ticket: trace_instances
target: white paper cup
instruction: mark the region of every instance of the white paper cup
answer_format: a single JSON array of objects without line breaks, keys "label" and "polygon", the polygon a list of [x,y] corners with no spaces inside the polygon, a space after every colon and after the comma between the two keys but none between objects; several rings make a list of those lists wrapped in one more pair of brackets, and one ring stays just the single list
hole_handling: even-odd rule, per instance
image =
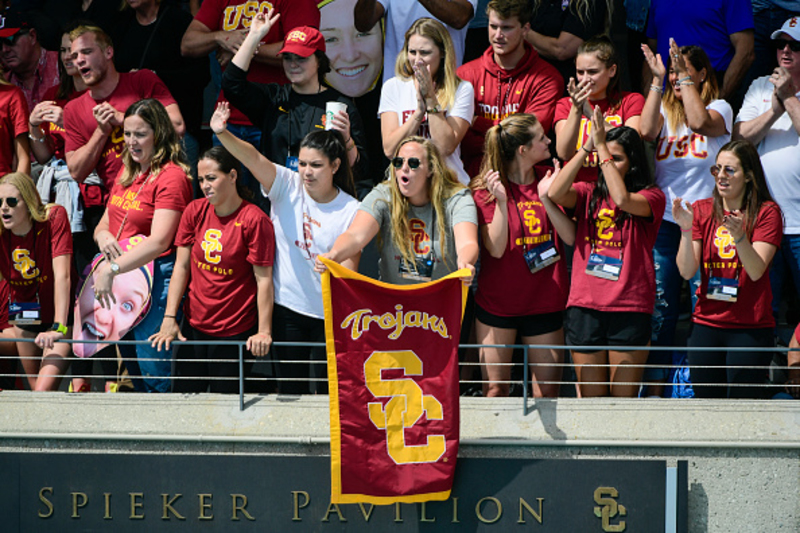
[{"label": "white paper cup", "polygon": [[347,108],[346,104],[339,102],[335,101],[326,102],[326,115],[325,130],[330,130],[333,126],[333,119],[334,115],[340,111],[345,111],[346,113]]}]

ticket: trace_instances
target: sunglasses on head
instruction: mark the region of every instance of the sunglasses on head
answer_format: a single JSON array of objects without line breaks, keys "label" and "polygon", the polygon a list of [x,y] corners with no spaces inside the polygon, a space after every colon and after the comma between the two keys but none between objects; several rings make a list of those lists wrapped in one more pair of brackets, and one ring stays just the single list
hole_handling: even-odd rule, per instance
[{"label": "sunglasses on head", "polygon": [[[421,163],[420,159],[415,157],[411,157],[407,159],[408,165],[411,170],[415,170],[420,167]],[[401,169],[406,159],[400,157],[396,157],[392,159],[392,164],[395,169]]]},{"label": "sunglasses on head", "polygon": [[775,50],[781,51],[785,49],[787,44],[792,52],[800,52],[800,41],[781,39],[775,39],[770,42]]},{"label": "sunglasses on head", "polygon": [[0,208],[2,207],[4,203],[10,208],[15,208],[19,203],[19,199],[15,197],[11,197],[7,198],[0,198]]},{"label": "sunglasses on head", "polygon": [[730,166],[721,166],[715,165],[710,168],[710,172],[712,176],[717,177],[720,173],[724,169],[725,175],[730,176],[734,175],[738,169],[734,167]]}]

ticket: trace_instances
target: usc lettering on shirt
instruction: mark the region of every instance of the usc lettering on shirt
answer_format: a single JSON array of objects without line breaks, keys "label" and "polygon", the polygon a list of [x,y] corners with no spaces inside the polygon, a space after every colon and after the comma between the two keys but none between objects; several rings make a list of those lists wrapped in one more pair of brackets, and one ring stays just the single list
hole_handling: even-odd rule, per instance
[{"label": "usc lettering on shirt", "polygon": [[123,195],[113,194],[108,204],[127,211],[133,210],[138,212],[143,210],[137,197],[137,191],[125,189]]},{"label": "usc lettering on shirt", "polygon": [[[543,204],[540,202],[526,200],[526,201],[517,201],[517,208],[522,214],[523,223],[527,231],[531,235],[539,235],[542,231],[542,221],[537,212],[537,207],[543,208]],[[521,239],[516,240],[521,241]]]},{"label": "usc lettering on shirt", "polygon": [[738,261],[705,261],[703,264],[705,270],[709,271],[713,269],[738,269]]},{"label": "usc lettering on shirt", "polygon": [[714,241],[714,244],[717,249],[718,256],[723,259],[732,259],[736,254],[736,249],[733,237],[725,226],[721,226],[716,229]]},{"label": "usc lettering on shirt", "polygon": [[244,28],[249,28],[254,17],[260,12],[269,9],[273,9],[273,3],[266,1],[259,2],[255,0],[251,0],[243,4],[228,7],[224,9],[222,26],[223,30],[228,31]]},{"label": "usc lettering on shirt", "polygon": [[675,136],[663,137],[659,139],[656,151],[656,161],[662,161],[671,156],[679,159],[690,156],[699,159],[705,159],[708,157],[707,144],[707,140],[705,136],[693,132],[690,136],[673,137]]},{"label": "usc lettering on shirt", "polygon": [[35,261],[30,257],[30,250],[18,248],[12,251],[12,259],[14,263],[13,268],[19,272],[25,280],[32,280],[38,276],[39,276],[40,272],[36,265]]},{"label": "usc lettering on shirt", "polygon": [[108,142],[111,146],[101,154],[101,159],[108,157],[109,155],[113,155],[117,159],[121,157],[124,141],[124,135],[123,128],[119,126],[115,126],[109,135]]},{"label": "usc lettering on shirt", "polygon": [[198,269],[217,274],[224,276],[228,276],[234,274],[234,269],[230,268],[228,269],[220,268],[214,265],[210,265],[198,260],[195,261],[195,262]]},{"label": "usc lettering on shirt", "polygon": [[[501,121],[509,116],[520,112],[520,103],[506,103],[500,110],[495,104],[494,106],[483,103],[477,103],[477,114],[488,120],[495,121]],[[483,96],[483,87],[481,87],[481,96]]]},{"label": "usc lettering on shirt", "polygon": [[203,240],[201,243],[201,247],[204,252],[206,262],[213,264],[217,264],[220,262],[223,249],[220,239],[222,236],[222,231],[215,229],[207,229],[204,234]]},{"label": "usc lettering on shirt", "polygon": [[430,252],[430,243],[431,239],[426,230],[426,225],[424,221],[414,218],[410,219],[410,227],[412,236],[413,248],[416,255],[424,255]]}]

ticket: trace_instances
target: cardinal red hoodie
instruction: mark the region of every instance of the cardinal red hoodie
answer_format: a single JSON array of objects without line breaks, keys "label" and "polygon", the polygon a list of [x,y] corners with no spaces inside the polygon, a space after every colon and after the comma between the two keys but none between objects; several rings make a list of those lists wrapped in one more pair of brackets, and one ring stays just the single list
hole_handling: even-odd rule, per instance
[{"label": "cardinal red hoodie", "polygon": [[483,155],[484,137],[487,130],[510,115],[518,113],[529,113],[535,115],[547,133],[551,128],[557,101],[562,96],[564,89],[564,82],[559,72],[547,62],[540,58],[538,54],[528,43],[524,43],[526,53],[514,69],[506,71],[496,64],[491,46],[484,53],[481,57],[459,67],[457,71],[459,77],[471,83],[474,87],[475,101],[475,115],[473,121],[462,142],[461,153],[465,168],[471,178],[478,174]]}]

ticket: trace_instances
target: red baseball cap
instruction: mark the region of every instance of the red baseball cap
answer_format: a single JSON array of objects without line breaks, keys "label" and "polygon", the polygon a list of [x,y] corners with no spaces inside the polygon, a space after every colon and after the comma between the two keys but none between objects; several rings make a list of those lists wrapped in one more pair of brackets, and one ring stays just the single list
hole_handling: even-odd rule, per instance
[{"label": "red baseball cap", "polygon": [[303,26],[292,29],[286,36],[283,47],[279,52],[280,54],[287,53],[295,54],[301,57],[308,57],[312,55],[318,50],[324,52],[326,51],[324,38],[318,29],[308,26]]},{"label": "red baseball cap", "polygon": [[5,12],[0,12],[0,38],[6,38],[14,36],[21,30],[28,30],[32,28],[32,26],[26,17],[20,12],[9,10]]}]

